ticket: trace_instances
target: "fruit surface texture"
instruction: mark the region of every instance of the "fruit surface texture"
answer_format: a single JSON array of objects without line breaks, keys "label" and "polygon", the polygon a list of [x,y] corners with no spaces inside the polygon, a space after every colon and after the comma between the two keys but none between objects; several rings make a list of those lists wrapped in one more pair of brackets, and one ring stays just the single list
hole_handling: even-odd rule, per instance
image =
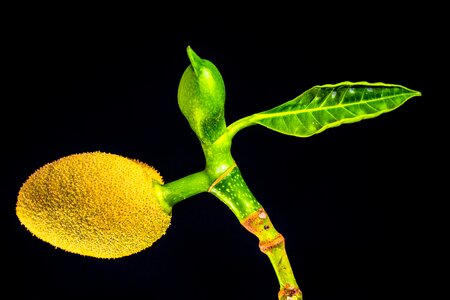
[{"label": "fruit surface texture", "polygon": [[117,258],[130,255],[149,247],[165,233],[171,222],[171,214],[164,210],[159,201],[155,185],[163,185],[163,178],[154,168],[140,161],[113,154],[101,152],[88,152],[66,156],[43,166],[33,173],[25,182],[19,191],[16,212],[21,223],[32,233],[39,238],[57,247],[73,253],[100,258]]}]

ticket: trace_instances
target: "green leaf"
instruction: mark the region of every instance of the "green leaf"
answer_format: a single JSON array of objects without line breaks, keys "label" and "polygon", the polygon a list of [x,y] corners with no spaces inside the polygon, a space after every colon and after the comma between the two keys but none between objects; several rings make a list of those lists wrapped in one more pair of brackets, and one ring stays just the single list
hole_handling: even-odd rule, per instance
[{"label": "green leaf", "polygon": [[380,83],[356,82],[343,82],[341,83],[316,86],[308,90],[296,98],[272,109],[252,115],[240,127],[242,128],[256,123],[278,132],[299,137],[307,137],[321,132],[329,128],[338,126],[345,123],[353,123],[365,119],[376,117],[383,113],[394,110],[414,96],[420,96],[421,93],[399,85]]}]

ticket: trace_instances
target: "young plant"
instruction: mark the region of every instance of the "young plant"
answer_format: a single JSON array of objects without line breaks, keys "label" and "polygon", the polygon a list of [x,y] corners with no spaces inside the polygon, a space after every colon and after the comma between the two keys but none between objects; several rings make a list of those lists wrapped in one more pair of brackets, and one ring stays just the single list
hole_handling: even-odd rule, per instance
[{"label": "young plant", "polygon": [[123,257],[136,253],[149,247],[162,236],[170,225],[173,207],[181,201],[203,192],[212,193],[232,211],[242,226],[258,238],[260,250],[268,256],[280,284],[279,299],[302,300],[302,295],[293,273],[285,248],[285,240],[272,223],[267,212],[257,200],[247,185],[231,152],[232,140],[239,131],[253,125],[260,125],[283,134],[299,137],[308,137],[333,127],[374,117],[397,108],[414,96],[421,96],[419,92],[394,84],[359,82],[345,82],[312,87],[296,98],[272,109],[253,114],[227,125],[224,114],[225,88],[221,74],[213,63],[199,57],[188,45],[187,52],[190,63],[181,78],[178,91],[178,105],[198,138],[203,150],[206,163],[201,171],[165,184],[160,174],[152,167],[137,160],[99,151],[68,155],[45,165],[29,176],[19,191],[16,208],[18,219],[32,234],[58,248],[77,254],[107,259]]}]

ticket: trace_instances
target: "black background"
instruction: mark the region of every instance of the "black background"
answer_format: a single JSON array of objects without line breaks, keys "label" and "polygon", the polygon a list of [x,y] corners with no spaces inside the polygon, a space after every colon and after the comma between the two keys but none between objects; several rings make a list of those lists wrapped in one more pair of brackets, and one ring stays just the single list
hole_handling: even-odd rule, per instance
[{"label": "black background", "polygon": [[179,204],[173,210],[172,224],[166,235],[149,248],[137,254],[117,260],[101,260],[67,253],[37,239],[21,226],[15,215],[15,204],[18,190],[27,177],[43,164],[69,154],[99,150],[138,159],[156,167],[167,182],[200,170],[205,166],[199,143],[177,106],[177,89],[182,73],[189,64],[185,49],[189,44],[198,55],[213,62],[222,73],[226,89],[226,117],[228,124],[248,115],[271,108],[294,98],[314,85],[352,81],[396,83],[421,92],[423,96],[412,98],[399,108],[375,118],[330,129],[309,138],[284,136],[260,126],[247,127],[234,138],[232,152],[250,188],[269,214],[275,226],[284,236],[292,267],[306,300],[331,299],[406,299],[408,295],[430,292],[427,281],[438,284],[429,268],[435,256],[434,230],[442,219],[433,216],[438,203],[432,193],[433,161],[441,150],[433,134],[438,126],[427,112],[439,96],[431,84],[435,57],[429,50],[432,40],[428,33],[433,27],[419,8],[406,9],[374,4],[350,9],[342,7],[284,8],[263,14],[253,11],[236,15],[237,8],[221,15],[216,8],[205,12],[181,9],[178,13],[156,11],[150,8],[110,9],[40,7],[21,10],[7,28],[7,61],[11,66],[4,82],[12,92],[2,103],[2,153],[1,224],[3,260],[3,292],[34,299],[94,297],[132,299],[276,299],[279,284],[267,257],[259,251],[257,239],[243,228],[225,205],[209,194],[199,194]]}]

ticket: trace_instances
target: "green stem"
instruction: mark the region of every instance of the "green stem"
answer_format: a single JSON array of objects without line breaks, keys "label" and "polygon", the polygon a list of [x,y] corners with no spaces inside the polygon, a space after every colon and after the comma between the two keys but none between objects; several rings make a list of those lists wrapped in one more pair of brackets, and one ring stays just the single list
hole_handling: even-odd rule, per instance
[{"label": "green stem", "polygon": [[227,130],[229,135],[231,139],[232,138],[241,130],[247,127],[258,124],[254,122],[255,115],[251,115],[246,117],[245,117],[236,121],[228,126]]},{"label": "green stem", "polygon": [[244,227],[258,238],[260,250],[267,255],[274,269],[280,285],[279,299],[294,300],[298,300],[302,299],[302,294],[295,279],[285,248],[285,242],[283,237],[274,227],[267,213],[251,192],[245,182],[237,166],[233,164],[209,189],[209,191],[227,205],[236,216]]},{"label": "green stem", "polygon": [[230,209],[244,227],[258,238],[260,250],[267,255],[274,269],[280,285],[279,299],[288,300],[302,300],[302,294],[296,282],[285,248],[285,242],[283,237],[274,227],[267,213],[251,192],[243,178],[240,171],[231,155],[231,141],[234,135],[241,129],[251,125],[251,118],[244,118],[240,123],[236,123],[228,128],[227,133],[211,144],[201,143],[205,155],[206,165],[204,170],[166,184],[157,186],[162,204],[169,212],[176,203],[202,192],[208,192],[214,195]]},{"label": "green stem", "polygon": [[225,174],[215,185],[211,186],[209,191],[230,208],[231,210],[240,222],[262,207],[250,191],[243,178],[238,167],[234,164]]},{"label": "green stem", "polygon": [[197,194],[207,191],[211,184],[211,180],[206,171],[205,170],[187,176],[177,180],[168,183],[163,185],[156,185],[156,187],[159,191],[160,195],[161,203],[168,213],[170,213],[174,205],[179,202]]}]

